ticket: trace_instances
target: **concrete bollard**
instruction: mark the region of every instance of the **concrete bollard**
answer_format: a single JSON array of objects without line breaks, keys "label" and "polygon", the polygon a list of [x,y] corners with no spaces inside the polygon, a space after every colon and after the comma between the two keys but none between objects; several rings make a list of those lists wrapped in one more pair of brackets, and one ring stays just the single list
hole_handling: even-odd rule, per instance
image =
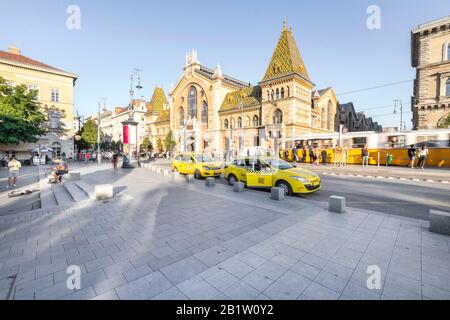
[{"label": "concrete bollard", "polygon": [[245,184],[242,182],[235,182],[233,186],[233,191],[239,193],[244,192],[245,190]]},{"label": "concrete bollard", "polygon": [[163,174],[165,176],[169,176],[170,174],[170,169],[164,169]]},{"label": "concrete bollard", "polygon": [[158,167],[157,169],[156,167],[156,173],[158,174],[162,174],[162,168]]},{"label": "concrete bollard", "polygon": [[271,188],[271,199],[279,201],[285,198],[284,189],[276,187],[272,187],[274,188]]},{"label": "concrete bollard", "polygon": [[345,197],[335,196],[330,196],[329,201],[329,211],[331,212],[340,213],[344,213],[346,205],[345,204]]},{"label": "concrete bollard", "polygon": [[190,175],[186,175],[185,177],[185,181],[188,183],[190,183],[194,181],[194,175],[188,174]]},{"label": "concrete bollard", "polygon": [[215,182],[215,178],[211,177],[209,177],[205,179],[205,184],[207,187],[211,187],[215,186],[216,180]]},{"label": "concrete bollard", "polygon": [[156,167],[152,166],[151,167],[151,172],[156,172]]},{"label": "concrete bollard", "polygon": [[66,176],[66,180],[71,181],[77,181],[81,180],[81,174],[79,173],[70,173]]},{"label": "concrete bollard", "polygon": [[172,175],[172,177],[176,180],[180,179],[180,173],[178,172],[173,172]]},{"label": "concrete bollard", "polygon": [[429,231],[431,232],[450,236],[450,212],[447,212],[435,210],[430,210],[430,224]]},{"label": "concrete bollard", "polygon": [[113,186],[109,184],[104,184],[106,185],[95,185],[95,198],[98,200],[104,200],[113,198]]}]

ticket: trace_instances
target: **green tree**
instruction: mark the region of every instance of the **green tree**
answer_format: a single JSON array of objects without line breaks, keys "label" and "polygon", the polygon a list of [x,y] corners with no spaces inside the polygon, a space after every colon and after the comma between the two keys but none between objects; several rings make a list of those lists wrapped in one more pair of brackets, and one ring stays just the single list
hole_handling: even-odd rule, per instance
[{"label": "green tree", "polygon": [[161,138],[158,138],[157,140],[156,147],[158,152],[161,153],[162,153],[164,149],[163,142]]},{"label": "green tree", "polygon": [[[98,133],[98,128],[96,123],[95,120],[91,119],[87,121],[86,122],[81,131],[81,138],[91,147],[95,147],[97,143]],[[104,139],[104,135],[101,131],[100,139],[101,143]]]},{"label": "green tree", "polygon": [[176,141],[174,139],[173,133],[171,129],[166,136],[164,142],[165,147],[167,151],[172,152],[174,149],[176,145]]},{"label": "green tree", "polygon": [[26,85],[20,85],[13,87],[6,82],[7,81],[0,76],[0,143],[6,144],[33,143],[38,141],[39,137],[46,133],[44,126],[47,120],[37,101],[37,91],[34,90],[28,91]]},{"label": "green tree", "polygon": [[151,143],[149,139],[149,137],[145,137],[142,142],[140,146],[140,151],[147,151],[149,150],[149,146]]}]

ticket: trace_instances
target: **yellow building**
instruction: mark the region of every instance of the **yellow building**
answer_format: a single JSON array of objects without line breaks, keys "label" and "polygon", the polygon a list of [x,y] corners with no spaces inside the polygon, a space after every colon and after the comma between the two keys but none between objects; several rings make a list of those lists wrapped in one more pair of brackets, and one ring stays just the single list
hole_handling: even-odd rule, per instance
[{"label": "yellow building", "polygon": [[412,98],[413,126],[414,129],[431,129],[439,127],[448,127],[450,124],[450,16],[445,18],[433,21],[419,26],[412,31],[411,35],[412,57],[412,66],[416,68],[416,78],[414,84],[414,94]]},{"label": "yellow building", "polygon": [[22,55],[18,48],[11,47],[8,51],[0,51],[0,76],[7,80],[11,85],[16,85],[25,84],[29,89],[38,91],[38,101],[43,111],[47,115],[48,123],[48,134],[41,137],[37,143],[32,144],[8,145],[10,146],[0,145],[0,152],[4,153],[8,156],[14,153],[20,159],[29,159],[33,149],[39,149],[43,150],[46,148],[53,149],[53,153],[48,156],[59,156],[64,154],[67,157],[72,157],[74,153],[74,123],[73,96],[75,83],[78,76],[72,73],[61,70]]},{"label": "yellow building", "polygon": [[258,148],[274,150],[278,147],[286,148],[293,146],[282,142],[284,138],[292,137],[305,133],[325,133],[335,130],[335,121],[338,104],[334,89],[314,90],[315,86],[310,78],[294,38],[292,30],[288,30],[285,23],[280,38],[261,82],[257,85],[252,85],[223,74],[219,65],[214,70],[203,66],[199,61],[195,50],[186,55],[185,67],[179,80],[169,93],[169,112],[163,116],[165,126],[170,117],[170,127],[174,132],[179,151],[207,151],[220,154],[227,152],[234,154],[252,152]]}]

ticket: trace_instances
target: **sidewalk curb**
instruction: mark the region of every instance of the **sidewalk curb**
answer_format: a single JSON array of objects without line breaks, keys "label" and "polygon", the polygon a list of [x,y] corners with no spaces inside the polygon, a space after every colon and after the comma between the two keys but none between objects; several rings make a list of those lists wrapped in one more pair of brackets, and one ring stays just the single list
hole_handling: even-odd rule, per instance
[{"label": "sidewalk curb", "polygon": [[334,173],[326,172],[322,172],[318,174],[320,174],[326,176],[345,176],[361,178],[369,178],[394,180],[411,181],[420,182],[425,182],[436,183],[434,182],[445,184],[449,184],[450,182],[450,181],[444,180],[425,179],[411,178],[400,177],[386,176],[374,176],[370,175],[354,174]]}]

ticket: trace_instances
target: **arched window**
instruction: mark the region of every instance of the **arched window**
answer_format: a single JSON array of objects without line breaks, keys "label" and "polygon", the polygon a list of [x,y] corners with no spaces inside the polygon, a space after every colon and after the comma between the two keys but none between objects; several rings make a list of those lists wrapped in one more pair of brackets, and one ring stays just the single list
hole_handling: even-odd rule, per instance
[{"label": "arched window", "polygon": [[450,96],[450,78],[448,78],[446,84],[446,96]]},{"label": "arched window", "polygon": [[244,126],[246,127],[250,127],[251,125],[251,120],[249,116],[246,116],[246,120]]},{"label": "arched window", "polygon": [[278,87],[276,90],[276,98],[277,100],[280,99],[280,93]]},{"label": "arched window", "polygon": [[233,117],[231,120],[230,128],[233,129],[235,128],[235,121]]},{"label": "arched window", "polygon": [[252,125],[255,127],[259,126],[259,119],[257,115],[256,114],[253,118]]},{"label": "arched window", "polygon": [[333,125],[333,106],[331,101],[328,102],[327,113],[327,129],[330,131],[332,131],[334,126]]},{"label": "arched window", "polygon": [[224,122],[224,129],[228,129],[229,127],[229,123],[228,119],[225,119]]},{"label": "arched window", "polygon": [[443,50],[442,55],[443,61],[450,60],[450,42],[448,42],[443,45]]},{"label": "arched window", "polygon": [[327,119],[325,107],[323,109],[322,107],[321,114],[321,128],[324,129],[326,128],[326,121]]},{"label": "arched window", "polygon": [[237,122],[238,128],[242,128],[242,119],[243,118],[239,117]]},{"label": "arched window", "polygon": [[267,100],[270,101],[270,93],[271,92],[267,91]]},{"label": "arched window", "polygon": [[197,114],[197,91],[195,87],[193,86],[191,86],[188,96],[188,113],[189,117],[193,119],[196,118]]},{"label": "arched window", "polygon": [[446,51],[447,49],[447,60],[450,60],[450,43],[448,43],[447,46]]},{"label": "arched window", "polygon": [[206,102],[207,101],[203,101],[201,116],[202,123],[207,124],[208,124],[208,106]]},{"label": "arched window", "polygon": [[182,126],[184,125],[184,117],[185,119],[184,108],[182,107],[180,107],[179,116],[179,125]]},{"label": "arched window", "polygon": [[273,124],[282,124],[283,122],[283,114],[281,110],[280,109],[276,109],[274,113],[273,114]]},{"label": "arched window", "polygon": [[281,89],[281,99],[284,99],[285,95],[285,91],[283,86]]},{"label": "arched window", "polygon": [[271,100],[273,101],[275,98],[274,91],[272,88],[271,93]]},{"label": "arched window", "polygon": [[289,99],[290,95],[290,88],[291,87],[287,86],[287,96]]}]

